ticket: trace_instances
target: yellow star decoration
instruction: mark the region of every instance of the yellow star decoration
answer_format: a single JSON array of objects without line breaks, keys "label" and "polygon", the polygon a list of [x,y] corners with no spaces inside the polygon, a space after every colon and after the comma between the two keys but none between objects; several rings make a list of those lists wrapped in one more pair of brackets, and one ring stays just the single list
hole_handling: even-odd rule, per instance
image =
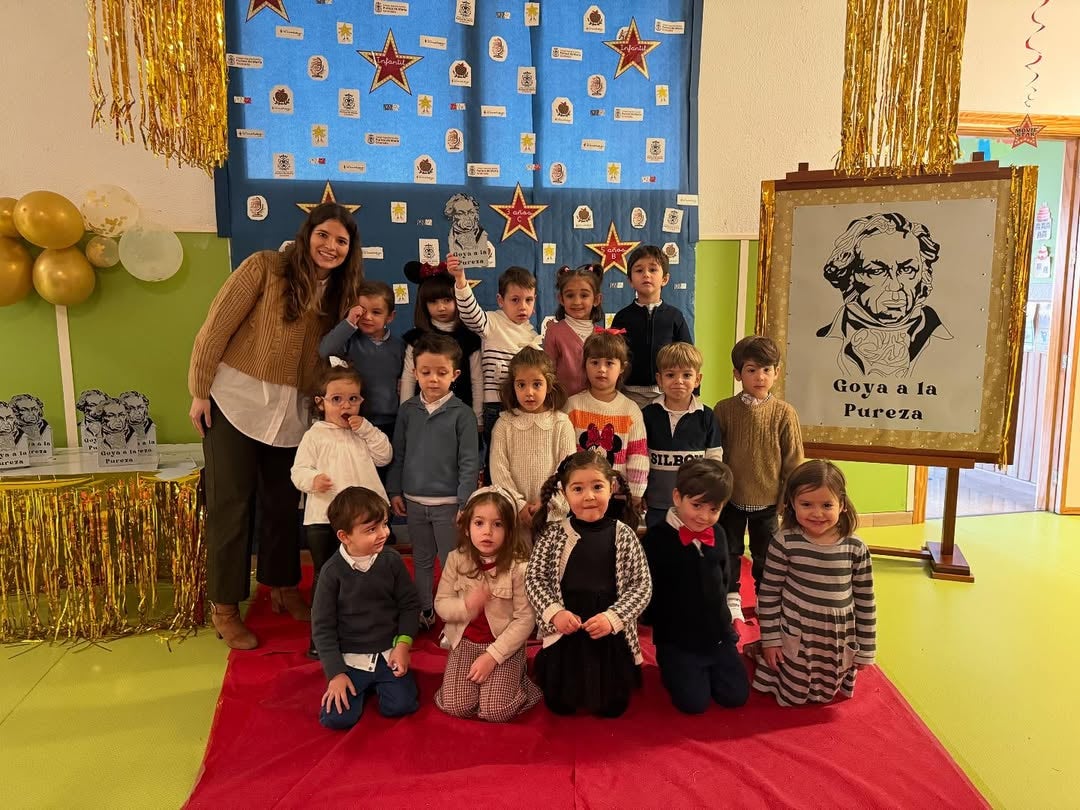
[{"label": "yellow star decoration", "polygon": [[586,247],[601,257],[601,264],[604,271],[616,268],[627,274],[628,269],[626,265],[626,254],[638,246],[641,242],[625,242],[620,239],[613,221],[610,221],[606,242],[600,243],[586,243]]},{"label": "yellow star decoration", "polygon": [[327,138],[328,130],[325,125],[314,125],[312,128],[312,137],[316,140],[323,140]]},{"label": "yellow star decoration", "polygon": [[426,113],[430,113],[432,110],[432,100],[430,96],[421,96],[419,100],[419,105],[421,112]]},{"label": "yellow star decoration", "polygon": [[346,39],[352,37],[353,27],[350,23],[340,23],[338,27],[338,34],[339,38]]},{"label": "yellow star decoration", "polygon": [[[320,205],[325,203],[332,202],[337,203],[337,201],[329,181],[325,185],[321,201],[314,203],[296,203],[297,207],[306,213],[310,213],[315,208]],[[361,204],[352,204],[338,203],[352,214],[361,208]]]},{"label": "yellow star decoration", "polygon": [[602,43],[620,55],[619,61],[613,78],[617,78],[631,67],[636,68],[645,78],[649,78],[649,74],[646,59],[647,55],[660,45],[660,40],[644,40],[640,36],[636,20],[633,16],[625,38],[606,42]]},{"label": "yellow star decoration", "polygon": [[658,98],[662,101],[668,101],[668,89],[665,87],[660,87],[657,92]]},{"label": "yellow star decoration", "polygon": [[608,165],[608,179],[613,181],[619,177],[620,172],[620,168],[618,164],[613,163]]},{"label": "yellow star decoration", "polygon": [[535,144],[535,136],[531,133],[525,133],[521,135],[521,149],[532,149]]},{"label": "yellow star decoration", "polygon": [[397,203],[392,206],[392,215],[396,217],[401,217],[405,216],[406,210],[406,206],[402,203]]},{"label": "yellow star decoration", "polygon": [[520,183],[517,183],[511,204],[489,205],[499,214],[504,217],[506,221],[501,241],[504,241],[516,232],[523,232],[532,239],[538,241],[534,220],[541,213],[547,209],[548,205],[528,204],[524,197]]}]

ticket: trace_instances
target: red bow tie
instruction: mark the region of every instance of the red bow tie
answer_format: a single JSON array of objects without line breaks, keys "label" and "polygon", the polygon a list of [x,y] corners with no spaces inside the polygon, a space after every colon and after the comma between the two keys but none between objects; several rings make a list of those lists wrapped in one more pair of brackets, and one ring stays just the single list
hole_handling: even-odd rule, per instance
[{"label": "red bow tie", "polygon": [[710,527],[700,532],[694,532],[685,526],[679,527],[679,538],[684,546],[690,545],[695,539],[702,544],[710,547],[715,545],[715,539],[713,529]]}]

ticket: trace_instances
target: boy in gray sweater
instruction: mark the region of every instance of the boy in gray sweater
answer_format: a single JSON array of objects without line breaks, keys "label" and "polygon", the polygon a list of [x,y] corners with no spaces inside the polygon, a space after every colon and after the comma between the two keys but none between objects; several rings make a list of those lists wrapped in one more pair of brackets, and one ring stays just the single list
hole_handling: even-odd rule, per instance
[{"label": "boy in gray sweater", "polygon": [[418,631],[419,599],[407,568],[396,550],[384,547],[389,536],[389,508],[381,496],[369,489],[353,486],[341,491],[328,506],[328,520],[342,546],[322,567],[312,608],[312,637],[329,684],[321,700],[320,723],[329,729],[344,730],[356,725],[361,715],[365,693],[373,689],[379,697],[379,712],[388,718],[406,715],[418,710],[417,686],[409,669],[411,644]]},{"label": "boy in gray sweater", "polygon": [[405,517],[414,556],[416,585],[421,606],[420,623],[422,629],[431,629],[435,623],[433,604],[434,561],[437,554],[442,564],[457,544],[457,517],[476,488],[479,470],[478,431],[474,412],[452,393],[450,386],[460,373],[461,349],[455,340],[445,335],[427,334],[417,339],[413,347],[415,372],[421,393],[401,405],[393,436],[393,458],[386,487],[395,514]]}]

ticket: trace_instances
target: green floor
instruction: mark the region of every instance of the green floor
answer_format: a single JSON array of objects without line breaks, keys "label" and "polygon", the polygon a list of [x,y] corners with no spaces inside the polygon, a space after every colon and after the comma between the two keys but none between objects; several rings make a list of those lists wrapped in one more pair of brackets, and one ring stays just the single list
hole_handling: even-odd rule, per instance
[{"label": "green floor", "polygon": [[[1080,705],[1075,673],[1080,669],[1080,519],[1039,514],[960,519],[957,539],[971,563],[978,582],[971,584],[931,581],[917,563],[878,557],[875,561],[881,666],[996,808],[1076,808],[1080,783],[1080,735],[1075,731]],[[171,808],[182,804],[198,771],[225,664],[224,647],[210,632],[169,647],[155,634],[113,642],[105,647],[18,645],[0,648],[0,779],[5,809],[54,807]],[[860,533],[870,543],[915,547],[939,536],[940,523],[923,526],[868,529]]]}]

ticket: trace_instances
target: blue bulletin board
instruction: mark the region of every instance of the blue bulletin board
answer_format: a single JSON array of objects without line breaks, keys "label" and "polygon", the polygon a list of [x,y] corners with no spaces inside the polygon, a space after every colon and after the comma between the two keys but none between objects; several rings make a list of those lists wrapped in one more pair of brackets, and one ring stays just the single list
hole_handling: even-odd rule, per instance
[{"label": "blue bulletin board", "polygon": [[[694,243],[698,240],[696,98],[702,0],[615,0],[608,2],[493,0],[366,0],[226,0],[229,84],[230,159],[217,178],[219,232],[231,237],[234,266],[255,250],[277,247],[296,233],[306,207],[329,199],[356,208],[368,277],[405,286],[402,268],[408,260],[437,261],[449,252],[471,254],[477,297],[484,308],[494,308],[497,275],[513,263],[531,269],[538,278],[537,326],[556,309],[554,274],[559,265],[605,264],[604,310],[611,315],[634,298],[625,273],[625,255],[637,244],[659,244],[671,259],[671,280],[663,295],[693,322]],[[410,327],[414,287],[398,287],[399,300],[398,333]]]}]

